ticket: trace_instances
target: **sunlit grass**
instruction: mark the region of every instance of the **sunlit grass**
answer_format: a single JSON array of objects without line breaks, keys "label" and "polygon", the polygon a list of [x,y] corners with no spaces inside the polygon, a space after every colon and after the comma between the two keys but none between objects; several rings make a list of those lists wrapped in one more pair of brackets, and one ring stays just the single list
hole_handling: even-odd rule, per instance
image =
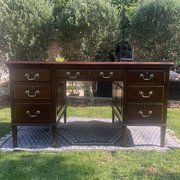
[{"label": "sunlit grass", "polygon": [[168,128],[174,131],[175,135],[179,138],[180,138],[180,107],[179,109],[177,108],[175,109],[168,109],[167,120]]},{"label": "sunlit grass", "polygon": [[123,151],[108,152],[102,151],[93,151],[73,152],[47,153],[43,152],[39,153],[27,152],[0,152],[0,179],[16,179],[20,180],[37,179],[49,179],[56,180],[54,179],[71,180],[92,180],[97,179],[97,180],[134,179],[145,179],[143,180],[152,179],[162,179],[168,180],[172,179],[177,180],[180,178],[180,170],[179,166],[180,162],[180,150],[171,150],[166,152],[148,151],[131,151],[127,152]]},{"label": "sunlit grass", "polygon": [[0,138],[10,131],[10,108],[8,107],[4,107],[0,108]]},{"label": "sunlit grass", "polygon": [[93,107],[89,106],[91,107],[68,107],[68,111],[67,111],[68,116],[84,117],[91,118],[111,118],[112,116],[112,112],[111,107],[107,106],[101,107],[96,107],[98,106]]}]

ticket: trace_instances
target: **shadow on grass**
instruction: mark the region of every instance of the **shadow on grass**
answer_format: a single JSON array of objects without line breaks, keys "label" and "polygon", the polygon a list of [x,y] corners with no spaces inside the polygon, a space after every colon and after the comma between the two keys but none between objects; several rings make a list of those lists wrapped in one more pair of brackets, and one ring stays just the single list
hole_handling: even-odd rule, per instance
[{"label": "shadow on grass", "polygon": [[[137,161],[138,166],[129,169],[128,167],[132,162],[130,158],[126,155],[123,159],[125,158],[129,160],[125,162],[126,166],[122,166],[122,159],[114,159],[112,162],[112,157],[109,153],[85,152],[81,153],[81,152],[52,153],[36,153],[26,152],[28,153],[20,152],[14,152],[10,153],[0,153],[0,167],[1,171],[0,175],[0,179],[24,179],[22,180],[31,179],[63,179],[67,180],[96,179],[101,179],[105,180],[114,179],[161,179],[165,180],[174,179],[174,180],[179,179],[180,175],[178,172],[172,172],[172,169],[159,167],[159,168],[152,167],[150,166],[145,168],[141,165],[142,169],[138,167],[141,162]],[[119,166],[116,166],[118,162]]]},{"label": "shadow on grass", "polygon": [[[68,153],[64,155],[55,153],[47,154],[49,153],[23,153],[14,152],[12,153],[8,153],[0,154],[1,159],[0,162],[0,167],[1,171],[0,175],[0,179],[56,179],[74,180],[85,179],[91,179],[92,177],[96,178],[98,177],[98,173],[96,171],[96,164],[90,161],[89,163],[86,161],[85,162],[80,160],[81,156],[76,154]],[[86,160],[89,158],[84,157]]]},{"label": "shadow on grass", "polygon": [[0,138],[1,138],[11,131],[11,126],[9,121],[9,123],[7,122],[0,122]]}]

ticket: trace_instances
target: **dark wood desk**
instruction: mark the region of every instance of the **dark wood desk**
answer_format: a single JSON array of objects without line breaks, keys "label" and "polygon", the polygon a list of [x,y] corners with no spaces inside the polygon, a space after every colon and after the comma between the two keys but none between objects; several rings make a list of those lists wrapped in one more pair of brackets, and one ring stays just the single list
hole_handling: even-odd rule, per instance
[{"label": "dark wood desk", "polygon": [[121,135],[123,144],[125,144],[125,140],[126,126],[134,125],[141,126],[161,126],[161,140],[160,145],[164,147],[166,127],[167,103],[168,88],[169,80],[169,71],[173,63],[151,62],[66,62],[62,63],[52,62],[19,62],[7,62],[10,74],[10,83],[12,131],[13,135],[13,146],[17,147],[17,126],[26,125],[47,125],[52,126],[53,145],[57,146],[57,124],[63,114],[66,122],[66,81],[78,80],[85,81],[112,81],[113,85],[112,96],[112,120],[114,121],[115,115],[122,123],[122,133]]}]

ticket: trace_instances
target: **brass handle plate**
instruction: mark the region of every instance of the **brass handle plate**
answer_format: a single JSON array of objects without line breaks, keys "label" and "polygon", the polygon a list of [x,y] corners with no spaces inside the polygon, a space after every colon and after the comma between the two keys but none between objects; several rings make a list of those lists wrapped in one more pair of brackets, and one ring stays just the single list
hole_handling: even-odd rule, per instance
[{"label": "brass handle plate", "polygon": [[[144,81],[148,81],[154,78],[155,77],[154,74],[150,74],[148,78],[147,75],[141,74],[140,73],[140,78],[144,80]],[[146,74],[148,74],[147,72]]]},{"label": "brass handle plate", "polygon": [[26,90],[25,93],[28,97],[33,98],[37,96],[39,93],[40,95],[40,91],[38,90],[35,91],[34,94],[30,94],[30,91],[28,90]]},{"label": "brass handle plate", "polygon": [[31,77],[30,76],[27,72],[25,75],[25,78],[26,76],[27,80],[32,81],[37,80],[35,79],[39,78],[40,75],[37,73],[33,75],[35,76]]},{"label": "brass handle plate", "polygon": [[66,75],[71,79],[76,79],[80,76],[80,72],[76,72],[75,75],[76,76],[71,76],[71,72],[67,72]]},{"label": "brass handle plate", "polygon": [[40,111],[38,109],[35,114],[31,114],[31,112],[30,111],[26,111],[26,114],[31,118],[36,118],[39,114],[40,116]]},{"label": "brass handle plate", "polygon": [[104,78],[104,79],[108,79],[112,77],[113,76],[113,72],[111,72],[110,71],[109,76],[105,76],[104,73],[105,72],[100,72],[100,76]]},{"label": "brass handle plate", "polygon": [[142,111],[139,111],[138,113],[141,117],[146,118],[150,117],[152,113],[152,111],[147,111],[149,112],[145,115]]},{"label": "brass handle plate", "polygon": [[144,98],[150,98],[151,95],[153,95],[153,91],[149,91],[148,95],[144,95],[144,92],[143,91],[139,91],[139,95]]}]

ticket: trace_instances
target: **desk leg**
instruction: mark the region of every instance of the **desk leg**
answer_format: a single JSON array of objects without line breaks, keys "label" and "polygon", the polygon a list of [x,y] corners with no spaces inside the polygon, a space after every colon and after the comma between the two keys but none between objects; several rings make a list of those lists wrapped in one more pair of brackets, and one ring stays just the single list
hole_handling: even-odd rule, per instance
[{"label": "desk leg", "polygon": [[122,146],[126,146],[126,131],[127,127],[123,125],[122,124],[122,128],[121,131],[122,129],[121,136],[121,141],[122,143],[121,142]]},{"label": "desk leg", "polygon": [[166,130],[166,126],[161,126],[160,140],[160,146],[163,147],[165,146],[165,140]]},{"label": "desk leg", "polygon": [[57,145],[57,126],[52,126],[52,134],[53,142],[53,146],[56,147]]},{"label": "desk leg", "polygon": [[64,111],[64,123],[68,122],[67,121],[67,106]]},{"label": "desk leg", "polygon": [[112,123],[114,123],[115,119],[115,114],[113,108],[112,109]]},{"label": "desk leg", "polygon": [[12,125],[12,135],[13,143],[13,147],[17,147],[17,126],[16,125]]}]

